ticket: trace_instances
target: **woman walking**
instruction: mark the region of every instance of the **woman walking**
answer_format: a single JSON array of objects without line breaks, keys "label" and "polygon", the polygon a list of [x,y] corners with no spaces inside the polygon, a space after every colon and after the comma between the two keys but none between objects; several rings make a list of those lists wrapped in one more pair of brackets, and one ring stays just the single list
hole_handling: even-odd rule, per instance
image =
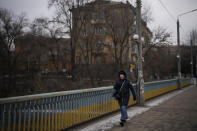
[{"label": "woman walking", "polygon": [[123,126],[126,121],[127,118],[128,120],[127,108],[130,96],[130,91],[132,92],[133,98],[135,101],[136,99],[136,94],[134,89],[132,85],[128,79],[127,78],[126,72],[124,71],[120,71],[118,74],[118,81],[117,79],[114,86],[114,90],[115,90],[113,94],[113,97],[115,97],[119,104],[121,112],[120,125]]}]

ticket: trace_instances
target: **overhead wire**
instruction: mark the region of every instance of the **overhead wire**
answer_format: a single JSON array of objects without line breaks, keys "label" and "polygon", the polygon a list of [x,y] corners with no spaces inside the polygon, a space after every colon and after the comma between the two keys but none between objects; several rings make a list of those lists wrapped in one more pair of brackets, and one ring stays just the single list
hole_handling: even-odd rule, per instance
[{"label": "overhead wire", "polygon": [[[161,5],[166,11],[173,21],[176,23],[176,19],[165,5],[161,0],[158,0]],[[186,33],[183,27],[181,25],[180,27],[185,35],[186,35]],[[197,10],[196,8],[196,10],[192,10],[192,12]],[[188,11],[187,13],[189,13]],[[182,13],[181,15],[183,15]],[[184,14],[185,14],[185,13],[184,12]],[[180,15],[179,14],[179,16],[180,16]]]},{"label": "overhead wire", "polygon": [[174,17],[165,5],[161,0],[158,0],[163,8],[164,8],[170,17],[176,22],[176,19]]}]

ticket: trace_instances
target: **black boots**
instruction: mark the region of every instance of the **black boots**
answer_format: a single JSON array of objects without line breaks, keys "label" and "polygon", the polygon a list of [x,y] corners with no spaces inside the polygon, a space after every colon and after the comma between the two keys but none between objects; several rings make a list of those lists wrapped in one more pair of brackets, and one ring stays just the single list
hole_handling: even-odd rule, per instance
[{"label": "black boots", "polygon": [[122,127],[123,127],[125,122],[127,121],[125,120],[121,120],[120,125]]}]

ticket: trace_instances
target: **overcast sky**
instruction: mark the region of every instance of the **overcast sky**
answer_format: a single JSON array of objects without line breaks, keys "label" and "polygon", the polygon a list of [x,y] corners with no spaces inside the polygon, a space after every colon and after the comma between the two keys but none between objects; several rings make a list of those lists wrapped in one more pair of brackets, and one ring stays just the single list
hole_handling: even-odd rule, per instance
[{"label": "overcast sky", "polygon": [[[197,8],[197,0],[161,0],[163,3],[171,13],[173,15],[174,19],[171,18],[166,11],[162,6],[159,1],[159,0],[142,0],[142,6],[146,6],[147,5],[151,7],[153,17],[154,21],[149,24],[148,26],[152,29],[160,25],[161,26],[167,27],[170,32],[172,32],[172,37],[174,42],[176,42],[176,21],[178,14],[192,10]],[[54,10],[52,9],[49,10],[47,6],[47,1],[49,0],[0,0],[0,7],[10,9],[16,13],[16,14],[20,14],[21,12],[25,12],[30,20],[32,20],[37,17],[43,16],[50,17],[54,14]],[[188,38],[186,37],[191,29],[196,28],[197,30],[197,11],[192,13],[185,15],[180,18],[180,23],[183,29],[180,29],[181,33],[181,41],[183,41]],[[132,0],[133,4],[136,0]],[[115,0],[118,1],[120,0]],[[125,1],[127,0],[122,0]]]},{"label": "overcast sky", "polygon": [[[143,0],[143,4],[145,5],[149,5],[150,6],[152,10],[152,14],[154,18],[154,21],[149,25],[152,29],[153,28],[156,26],[160,25],[168,28],[173,34],[172,36],[174,41],[176,42],[177,35],[176,30],[176,24],[177,16],[182,13],[195,9],[197,9],[197,0],[160,0],[164,4],[169,11],[173,15],[174,19],[171,18],[167,12],[162,6],[158,0]],[[186,15],[180,17],[180,24],[182,27],[180,30],[182,39],[180,40],[185,41],[183,40],[187,39],[189,31],[196,27],[197,30],[197,10],[196,12],[190,13]]]}]

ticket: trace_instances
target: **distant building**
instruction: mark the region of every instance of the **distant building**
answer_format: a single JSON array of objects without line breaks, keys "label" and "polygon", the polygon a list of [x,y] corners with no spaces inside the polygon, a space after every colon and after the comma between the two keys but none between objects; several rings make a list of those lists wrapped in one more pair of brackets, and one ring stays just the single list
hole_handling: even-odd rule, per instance
[{"label": "distant building", "polygon": [[168,53],[173,55],[177,55],[178,51],[177,53],[178,49],[176,45],[169,45],[168,48]]},{"label": "distant building", "polygon": [[15,55],[18,55],[19,63],[19,69],[28,71],[33,70],[42,71],[43,73],[50,72],[69,72],[71,67],[70,62],[70,39],[66,39],[64,38],[53,40],[55,39],[38,36],[26,35],[15,40]]},{"label": "distant building", "polygon": [[[167,54],[172,55],[177,55],[178,48],[177,45],[171,45],[167,44],[165,45],[155,45],[154,48],[153,46],[151,50],[158,51],[158,49],[162,49],[166,50]],[[181,46],[181,48],[182,48],[182,47]]]},{"label": "distant building", "polygon": [[[72,11],[73,21],[72,19],[73,25],[73,35],[72,42],[74,42],[76,47],[76,55],[75,59],[77,64],[103,64],[120,63],[124,64],[136,63],[136,58],[137,48],[133,40],[133,36],[136,31],[136,14],[135,9],[129,2],[125,3],[108,0],[96,0],[86,4],[82,6],[77,7],[73,7]],[[152,37],[152,33],[149,29],[144,21],[142,21],[142,35],[145,39],[144,45],[150,42]]]}]

